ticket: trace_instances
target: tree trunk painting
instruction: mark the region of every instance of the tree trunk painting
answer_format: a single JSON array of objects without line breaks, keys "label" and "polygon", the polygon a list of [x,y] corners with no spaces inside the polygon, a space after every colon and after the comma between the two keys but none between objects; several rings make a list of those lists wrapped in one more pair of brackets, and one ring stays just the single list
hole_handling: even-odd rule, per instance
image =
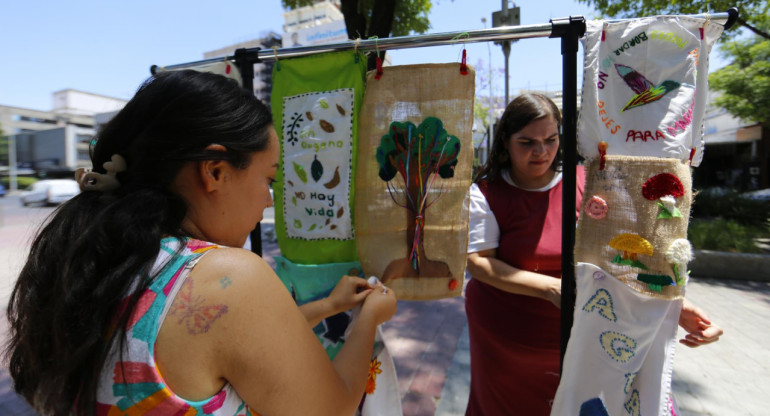
[{"label": "tree trunk painting", "polygon": [[[451,273],[446,263],[429,259],[424,249],[425,229],[425,219],[428,208],[443,194],[443,188],[437,187],[436,178],[447,179],[453,177],[461,145],[457,137],[449,135],[438,118],[428,116],[418,127],[410,122],[393,122],[389,127],[388,133],[382,137],[376,156],[380,170],[379,177],[387,183],[389,193],[395,204],[407,210],[406,239],[407,257],[392,261],[386,268],[382,278],[383,282],[394,279],[406,277],[451,277]],[[398,174],[402,181],[397,184],[394,180]]]}]

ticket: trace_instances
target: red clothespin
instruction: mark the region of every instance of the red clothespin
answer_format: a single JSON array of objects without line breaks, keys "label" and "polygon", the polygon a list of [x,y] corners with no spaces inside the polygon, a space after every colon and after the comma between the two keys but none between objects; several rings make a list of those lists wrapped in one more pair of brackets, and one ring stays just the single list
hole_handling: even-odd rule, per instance
[{"label": "red clothespin", "polygon": [[382,65],[382,61],[378,52],[378,55],[376,59],[376,73],[374,78],[378,80],[380,79],[383,73]]},{"label": "red clothespin", "polygon": [[697,148],[693,147],[690,152],[689,159],[690,166],[692,166],[692,162],[695,154],[696,153],[696,149]]},{"label": "red clothespin", "polygon": [[604,42],[606,38],[606,31],[604,30],[602,30],[601,37],[601,41]]},{"label": "red clothespin", "polygon": [[606,158],[606,151],[608,147],[608,143],[605,141],[600,141],[598,145],[598,149],[600,156],[600,160],[599,171],[604,170],[605,166]]},{"label": "red clothespin", "polygon": [[374,39],[375,41],[376,57],[376,67],[375,80],[379,80],[383,74],[382,64],[382,60],[380,56],[380,53],[378,43],[378,36],[373,36],[368,39]]},{"label": "red clothespin", "polygon": [[706,15],[706,17],[703,26],[699,28],[700,39],[703,40],[704,38],[704,33],[706,25],[710,22],[711,16],[710,18],[710,13],[707,11],[705,15]]},{"label": "red clothespin", "polygon": [[[463,46],[461,62],[460,69],[460,73],[463,75],[467,75],[469,72],[467,64],[467,54],[465,46],[465,40],[463,40]],[[470,35],[466,32],[456,35],[452,40],[458,40],[465,37],[466,41],[469,36]]]}]

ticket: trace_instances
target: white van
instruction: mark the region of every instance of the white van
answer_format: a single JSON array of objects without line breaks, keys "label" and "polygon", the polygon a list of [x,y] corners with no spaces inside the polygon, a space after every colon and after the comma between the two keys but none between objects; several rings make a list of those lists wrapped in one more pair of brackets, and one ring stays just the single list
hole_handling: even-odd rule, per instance
[{"label": "white van", "polygon": [[25,206],[36,203],[46,205],[53,205],[62,203],[77,195],[80,191],[78,183],[72,179],[52,179],[50,180],[41,180],[31,184],[29,188],[21,194],[21,203]]}]

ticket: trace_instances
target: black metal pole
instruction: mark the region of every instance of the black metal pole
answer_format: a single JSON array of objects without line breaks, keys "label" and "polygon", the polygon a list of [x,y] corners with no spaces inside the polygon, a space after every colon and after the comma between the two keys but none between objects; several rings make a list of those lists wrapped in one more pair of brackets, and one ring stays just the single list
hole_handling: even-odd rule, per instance
[{"label": "black metal pole", "polygon": [[[234,54],[234,60],[241,74],[243,88],[253,94],[254,76],[254,63],[259,61],[258,53],[259,47],[254,50],[249,50],[242,48],[236,50]],[[255,229],[251,231],[250,235],[251,247],[251,251],[262,257],[261,223],[257,223]]]},{"label": "black metal pole", "polygon": [[562,272],[561,285],[561,341],[560,362],[563,368],[563,360],[573,321],[573,314],[575,302],[575,279],[574,256],[575,232],[576,179],[575,174],[577,162],[577,65],[578,39],[585,34],[586,27],[584,18],[580,16],[551,20],[553,31],[552,37],[561,37],[561,51],[563,59],[563,97],[562,137],[563,159],[562,198],[562,257],[561,268]]}]

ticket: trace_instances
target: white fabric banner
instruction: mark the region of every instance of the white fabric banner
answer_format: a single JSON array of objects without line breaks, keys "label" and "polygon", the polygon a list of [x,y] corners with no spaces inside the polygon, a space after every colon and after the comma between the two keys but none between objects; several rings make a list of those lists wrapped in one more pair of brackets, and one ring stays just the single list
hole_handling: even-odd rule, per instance
[{"label": "white fabric banner", "polygon": [[352,134],[354,95],[353,87],[331,91],[307,93],[284,98],[283,151],[283,173],[284,183],[283,198],[284,220],[288,237],[312,240],[319,239],[353,239],[353,230],[349,206],[352,163]]},{"label": "white fabric banner", "polygon": [[706,20],[680,16],[658,16],[611,23],[589,20],[583,41],[585,53],[581,111],[578,124],[578,150],[583,157],[591,159],[600,157],[599,142],[607,142],[606,155],[647,156],[685,160],[692,158],[692,165],[697,166],[701,162],[703,152],[702,121],[708,94],[707,82],[709,53],[712,46],[722,33],[723,26]]},{"label": "white fabric banner", "polygon": [[586,263],[578,263],[576,268],[577,292],[573,325],[565,356],[561,379],[550,416],[616,416],[621,415],[670,416],[671,396],[671,380],[677,329],[682,300],[670,300],[655,298],[638,293],[599,267]]},{"label": "white fabric banner", "polygon": [[382,330],[378,326],[375,338],[374,353],[370,366],[364,398],[356,415],[365,416],[402,416],[401,400],[394,362],[384,341]]},{"label": "white fabric banner", "polygon": [[224,76],[231,79],[235,80],[238,84],[242,86],[242,77],[238,68],[235,63],[227,60],[223,58],[222,62],[217,62],[191,67],[175,69],[167,69],[164,67],[158,67],[155,72],[173,71],[187,69],[203,72],[208,72]]}]

